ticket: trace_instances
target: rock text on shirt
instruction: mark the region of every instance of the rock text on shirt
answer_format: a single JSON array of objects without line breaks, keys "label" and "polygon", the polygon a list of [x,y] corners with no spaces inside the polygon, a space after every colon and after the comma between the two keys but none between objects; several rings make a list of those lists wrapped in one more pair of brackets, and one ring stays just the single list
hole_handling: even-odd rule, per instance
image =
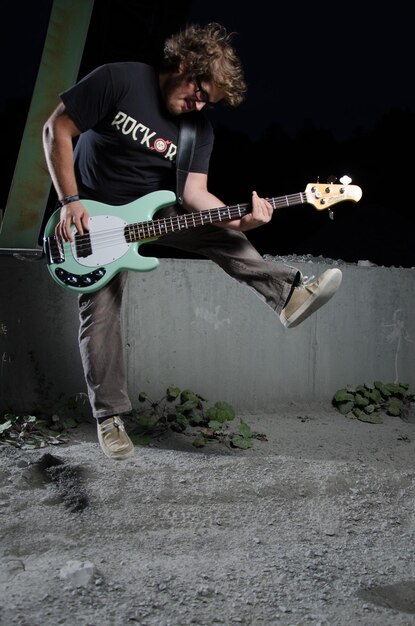
[{"label": "rock text on shirt", "polygon": [[158,136],[156,131],[151,131],[149,128],[126,113],[122,111],[118,111],[111,124],[114,127],[125,135],[130,135],[134,141],[139,141],[141,145],[145,145],[150,150],[154,150],[159,153],[163,154],[164,158],[169,159],[171,162],[177,151],[177,147],[172,141],[164,139]]}]

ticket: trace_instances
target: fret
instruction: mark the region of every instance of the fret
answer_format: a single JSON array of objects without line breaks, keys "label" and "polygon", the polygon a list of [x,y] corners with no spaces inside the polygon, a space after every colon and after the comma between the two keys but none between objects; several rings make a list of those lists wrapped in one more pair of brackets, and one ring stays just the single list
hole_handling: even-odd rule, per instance
[{"label": "fret", "polygon": [[164,235],[167,231],[167,227],[165,219],[164,220],[160,219],[162,220],[159,220],[159,224],[160,234],[163,234],[163,228],[164,230]]}]

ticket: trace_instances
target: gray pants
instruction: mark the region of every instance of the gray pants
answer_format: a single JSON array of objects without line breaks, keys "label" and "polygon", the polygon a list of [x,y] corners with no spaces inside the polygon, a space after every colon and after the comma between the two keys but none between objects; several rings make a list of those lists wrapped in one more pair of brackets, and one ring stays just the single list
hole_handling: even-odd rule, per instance
[{"label": "gray pants", "polygon": [[[97,292],[81,294],[79,298],[80,323],[79,338],[80,350],[88,392],[93,414],[97,418],[130,411],[132,407],[128,396],[121,326],[121,312],[122,296],[127,277],[127,272],[121,272],[111,281]],[[279,315],[299,275],[298,270],[289,266],[264,260],[243,233],[208,225],[176,233],[165,235],[159,238],[156,243],[178,248],[207,257],[216,263],[233,278],[249,287]],[[161,210],[156,217],[161,216]]]}]

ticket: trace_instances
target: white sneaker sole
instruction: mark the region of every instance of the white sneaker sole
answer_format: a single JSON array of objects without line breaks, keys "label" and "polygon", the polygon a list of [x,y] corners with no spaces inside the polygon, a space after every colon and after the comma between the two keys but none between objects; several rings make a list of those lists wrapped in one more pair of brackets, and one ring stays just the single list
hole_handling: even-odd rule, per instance
[{"label": "white sneaker sole", "polygon": [[280,320],[286,328],[291,328],[297,326],[334,296],[342,281],[342,273],[339,269],[335,268],[334,269],[330,269],[323,273],[318,287],[314,293],[309,296],[298,309],[289,319],[286,318],[283,310],[280,315]]}]

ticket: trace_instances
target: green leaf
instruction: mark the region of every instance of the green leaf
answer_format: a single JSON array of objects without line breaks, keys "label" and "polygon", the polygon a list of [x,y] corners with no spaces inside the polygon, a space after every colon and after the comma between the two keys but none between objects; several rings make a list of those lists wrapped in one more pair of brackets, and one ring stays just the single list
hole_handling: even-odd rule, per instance
[{"label": "green leaf", "polygon": [[65,429],[74,428],[78,425],[77,424],[76,420],[72,418],[69,418],[63,421],[63,425]]},{"label": "green leaf", "polygon": [[370,392],[365,385],[357,385],[356,388],[356,393],[357,393],[365,397],[368,397]]},{"label": "green leaf", "polygon": [[208,424],[208,427],[213,431],[219,431],[223,429],[223,423],[219,421],[215,420],[210,420]]},{"label": "green leaf", "polygon": [[374,385],[376,389],[377,388],[384,398],[387,397],[388,397],[392,394],[391,393],[387,388],[385,384],[380,381],[374,381]]},{"label": "green leaf", "polygon": [[239,431],[241,436],[245,438],[252,438],[252,431],[249,425],[241,420],[241,422],[238,428]]},{"label": "green leaf", "polygon": [[14,422],[18,419],[19,419],[19,416],[15,416],[17,415],[6,413],[3,417],[4,420]]},{"label": "green leaf", "polygon": [[354,402],[352,401],[348,401],[350,402],[343,402],[339,404],[337,408],[341,414],[345,415],[351,411],[353,411],[352,410],[354,406]]},{"label": "green leaf", "polygon": [[400,399],[395,397],[393,397],[389,399],[386,409],[386,413],[389,415],[394,416],[399,416],[401,413],[404,406],[404,402]]},{"label": "green leaf", "polygon": [[198,426],[203,423],[204,423],[204,417],[202,413],[198,411],[192,411],[187,416],[190,425],[193,426]]},{"label": "green leaf", "polygon": [[383,423],[383,419],[379,413],[373,413],[370,415],[366,414],[365,412],[361,411],[357,418],[359,421],[376,424]]},{"label": "green leaf", "polygon": [[369,402],[368,398],[365,397],[359,393],[356,393],[355,400],[356,405],[359,407],[364,407],[368,405],[370,403]]},{"label": "green leaf", "polygon": [[188,425],[188,421],[185,415],[179,413],[175,415],[175,420],[171,422],[170,427],[173,430],[179,432],[183,432],[186,428]]},{"label": "green leaf", "polygon": [[180,395],[180,404],[183,405],[183,404],[189,402],[193,402],[197,407],[200,403],[201,397],[196,394],[190,390],[186,389],[188,390],[183,390]]},{"label": "green leaf", "polygon": [[12,424],[13,423],[9,420],[1,424],[0,425],[0,434],[6,431],[11,428]]},{"label": "green leaf", "polygon": [[387,383],[386,382],[385,386],[392,395],[398,396],[402,397],[406,395],[407,391],[407,386],[403,384]]},{"label": "green leaf", "polygon": [[234,435],[236,436],[232,437],[230,442],[232,446],[241,449],[247,449],[251,447],[252,447],[253,443],[252,442],[252,438],[248,438],[238,435]]},{"label": "green leaf", "polygon": [[214,420],[220,422],[231,421],[235,418],[236,414],[234,408],[228,403],[223,401],[219,401],[212,407],[207,411],[207,415],[210,420]]},{"label": "green leaf", "polygon": [[354,401],[354,394],[349,392],[345,389],[339,389],[335,394],[333,400],[337,403],[339,402]]},{"label": "green leaf", "polygon": [[25,415],[23,419],[24,422],[29,423],[33,423],[37,421],[37,420],[36,416],[30,415]]},{"label": "green leaf", "polygon": [[176,386],[169,386],[166,391],[167,401],[172,401],[178,398],[181,392],[180,388]]},{"label": "green leaf", "polygon": [[369,392],[368,396],[369,400],[376,404],[380,404],[381,403],[383,399],[381,394],[379,390],[376,388]]},{"label": "green leaf", "polygon": [[188,400],[184,402],[180,404],[179,403],[180,411],[184,413],[187,411],[191,411],[193,409],[197,408],[199,404],[196,400],[196,402],[193,400]]}]

